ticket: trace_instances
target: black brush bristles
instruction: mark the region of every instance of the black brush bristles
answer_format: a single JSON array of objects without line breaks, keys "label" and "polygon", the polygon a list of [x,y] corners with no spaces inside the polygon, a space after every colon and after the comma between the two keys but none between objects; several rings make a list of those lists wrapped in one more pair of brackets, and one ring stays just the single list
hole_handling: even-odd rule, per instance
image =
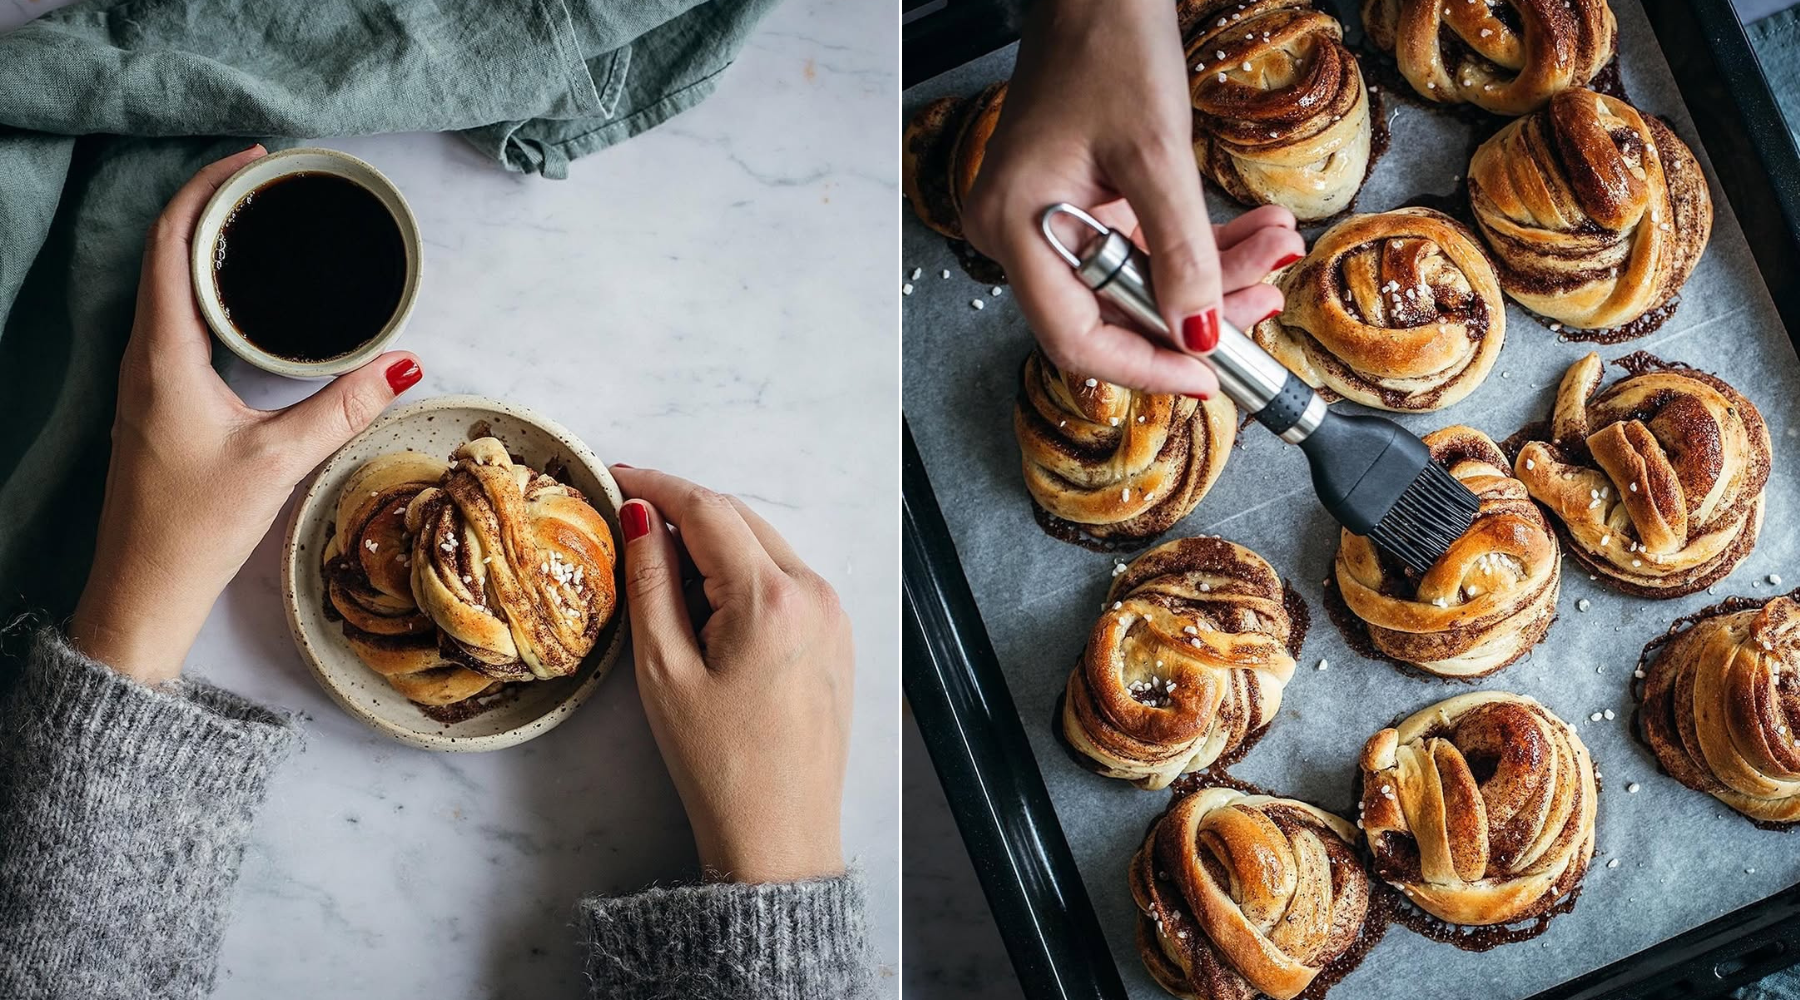
[{"label": "black brush bristles", "polygon": [[1479,499],[1438,462],[1426,462],[1409,486],[1368,534],[1369,539],[1418,574],[1425,574],[1471,526],[1479,507]]}]

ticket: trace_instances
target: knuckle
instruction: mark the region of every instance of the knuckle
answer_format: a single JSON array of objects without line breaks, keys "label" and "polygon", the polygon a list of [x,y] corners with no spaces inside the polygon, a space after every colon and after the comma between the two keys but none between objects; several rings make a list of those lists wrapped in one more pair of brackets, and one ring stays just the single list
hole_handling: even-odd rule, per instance
[{"label": "knuckle", "polygon": [[682,506],[689,511],[717,514],[733,511],[735,508],[731,497],[700,485],[691,484],[685,488],[681,498]]},{"label": "knuckle", "polygon": [[383,407],[366,392],[350,392],[342,395],[339,401],[339,412],[345,429],[354,435],[370,424]]},{"label": "knuckle", "polygon": [[625,576],[627,592],[634,601],[651,598],[672,586],[671,575],[663,565],[650,559],[628,559]]}]

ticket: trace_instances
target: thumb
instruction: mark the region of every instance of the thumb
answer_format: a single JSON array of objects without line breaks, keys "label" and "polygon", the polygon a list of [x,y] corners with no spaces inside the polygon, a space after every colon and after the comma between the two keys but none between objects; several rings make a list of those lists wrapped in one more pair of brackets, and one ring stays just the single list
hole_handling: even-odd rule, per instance
[{"label": "thumb", "polygon": [[346,374],[339,376],[312,396],[283,410],[265,425],[266,432],[276,435],[287,450],[308,469],[318,465],[369,425],[395,397],[420,381],[422,373],[417,357],[407,352],[389,352]]},{"label": "thumb", "polygon": [[633,646],[641,690],[648,696],[653,685],[672,679],[703,664],[698,643],[682,592],[680,555],[674,539],[658,511],[645,500],[635,499],[626,502],[619,511],[625,539],[625,574],[628,609],[631,621]]}]

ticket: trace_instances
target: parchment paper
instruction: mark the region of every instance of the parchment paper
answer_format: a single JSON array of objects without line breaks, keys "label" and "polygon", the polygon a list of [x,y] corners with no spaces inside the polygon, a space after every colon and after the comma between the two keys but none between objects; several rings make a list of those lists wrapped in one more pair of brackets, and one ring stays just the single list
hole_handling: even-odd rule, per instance
[{"label": "parchment paper", "polygon": [[[1736,594],[1762,598],[1800,583],[1794,497],[1799,490],[1800,368],[1732,213],[1715,183],[1713,236],[1672,320],[1639,341],[1611,347],[1566,343],[1511,305],[1502,355],[1484,384],[1448,410],[1400,418],[1417,433],[1464,422],[1500,440],[1547,414],[1562,372],[1591,348],[1609,360],[1639,349],[1715,372],[1744,392],[1764,413],[1776,450],[1763,533],[1754,553],[1710,594],[1659,602],[1619,595],[1566,559],[1557,621],[1531,656],[1474,685],[1417,677],[1351,652],[1325,613],[1320,582],[1329,575],[1339,530],[1312,496],[1303,455],[1257,426],[1245,429],[1218,483],[1193,514],[1161,539],[1217,532],[1262,554],[1305,597],[1314,622],[1277,719],[1232,775],[1351,816],[1356,754],[1368,736],[1403,715],[1460,692],[1486,687],[1530,694],[1579,729],[1603,777],[1595,857],[1578,904],[1534,940],[1471,954],[1395,926],[1360,967],[1330,991],[1334,998],[1524,998],[1771,894],[1800,878],[1800,834],[1761,831],[1712,798],[1659,773],[1654,757],[1632,735],[1631,675],[1639,650],[1674,618]],[[962,272],[946,244],[907,213],[902,265],[924,271],[903,303],[905,411],[1114,956],[1133,997],[1164,997],[1136,956],[1126,866],[1149,821],[1167,805],[1168,795],[1081,771],[1054,741],[1053,705],[1097,615],[1115,559],[1048,537],[1033,521],[1011,424],[1018,369],[1033,340],[1008,291],[996,298]],[[1383,95],[1394,140],[1358,199],[1359,211],[1384,211],[1425,193],[1449,193],[1466,170],[1472,128],[1458,114]],[[1645,15],[1632,0],[1615,0],[1623,81],[1630,100],[1645,112],[1667,117],[1713,175]],[[1011,72],[1010,48],[907,91],[905,113],[942,94],[968,93]],[[1209,196],[1215,222],[1242,210],[1214,193]],[[1609,709],[1614,719],[1591,723],[1589,715]]]}]

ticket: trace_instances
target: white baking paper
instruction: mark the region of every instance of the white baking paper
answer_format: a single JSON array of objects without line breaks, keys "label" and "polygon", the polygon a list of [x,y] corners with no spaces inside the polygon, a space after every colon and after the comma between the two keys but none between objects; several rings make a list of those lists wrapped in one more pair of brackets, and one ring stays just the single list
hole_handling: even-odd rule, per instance
[{"label": "white baking paper", "polygon": [[[1632,734],[1631,674],[1640,648],[1677,617],[1736,594],[1762,598],[1800,582],[1794,499],[1800,491],[1800,367],[1731,210],[1714,184],[1714,234],[1674,316],[1663,328],[1637,341],[1606,348],[1566,342],[1511,306],[1504,349],[1487,381],[1446,411],[1400,418],[1416,433],[1463,422],[1500,439],[1546,414],[1563,371],[1591,348],[1609,360],[1639,349],[1715,372],[1747,394],[1766,418],[1776,448],[1765,527],[1755,552],[1711,594],[1658,602],[1619,595],[1566,560],[1557,621],[1530,657],[1475,685],[1530,694],[1577,727],[1603,776],[1595,858],[1578,905],[1535,940],[1471,954],[1395,926],[1361,966],[1330,991],[1334,1000],[1524,998],[1772,894],[1800,879],[1800,839],[1756,828],[1718,802],[1661,774],[1652,755]],[[1066,757],[1052,734],[1052,710],[1106,593],[1114,558],[1053,539],[1038,528],[1022,483],[1011,420],[1019,365],[1033,341],[1008,291],[994,299],[959,268],[945,241],[908,216],[899,284],[921,269],[904,309],[904,407],[1040,765],[1124,980],[1134,998],[1164,996],[1138,962],[1126,867],[1148,824],[1169,797],[1085,772]],[[1164,538],[1217,532],[1260,553],[1305,596],[1314,623],[1277,719],[1232,775],[1351,816],[1357,753],[1366,738],[1398,717],[1471,687],[1417,676],[1351,652],[1324,611],[1321,582],[1330,572],[1338,530],[1312,496],[1303,455],[1254,425],[1244,431],[1219,482],[1192,515]],[[1454,112],[1389,99],[1392,145],[1361,193],[1358,210],[1379,211],[1457,187],[1472,151],[1471,124]],[[1633,104],[1668,119],[1713,174],[1645,15],[1631,0],[1615,0],[1623,81]],[[968,93],[1010,72],[1014,50],[1008,49],[907,91],[906,113],[935,96]],[[1215,194],[1209,197],[1216,222],[1241,210]]]}]

